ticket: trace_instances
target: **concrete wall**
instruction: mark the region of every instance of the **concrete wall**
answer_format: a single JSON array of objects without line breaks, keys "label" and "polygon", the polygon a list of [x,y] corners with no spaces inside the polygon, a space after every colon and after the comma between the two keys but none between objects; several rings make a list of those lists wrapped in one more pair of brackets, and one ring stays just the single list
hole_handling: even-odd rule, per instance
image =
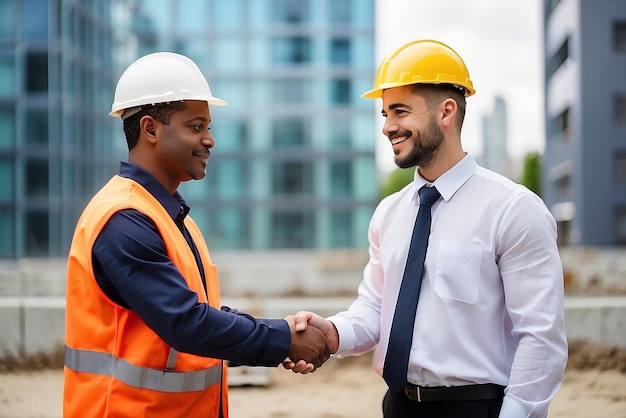
[{"label": "concrete wall", "polygon": [[[282,317],[300,310],[311,310],[326,316],[345,309],[353,299],[367,259],[366,251],[342,251],[327,252],[295,251],[240,252],[217,252],[212,256],[219,269],[224,304],[263,317]],[[29,259],[17,261],[0,261],[0,357],[9,355],[18,356],[40,353],[63,344],[64,339],[65,275],[66,261],[62,259]],[[565,305],[568,337],[626,347],[626,296],[626,250],[569,249],[562,251],[566,287],[569,293]]]}]

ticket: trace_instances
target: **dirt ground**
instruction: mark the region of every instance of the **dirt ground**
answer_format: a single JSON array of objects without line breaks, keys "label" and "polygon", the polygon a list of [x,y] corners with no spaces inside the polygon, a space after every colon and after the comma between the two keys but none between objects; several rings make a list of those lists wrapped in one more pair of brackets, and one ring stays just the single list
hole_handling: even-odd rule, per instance
[{"label": "dirt ground", "polygon": [[[237,386],[230,389],[230,416],[236,418],[304,418],[381,417],[380,406],[386,385],[371,369],[369,356],[338,360],[332,359],[316,372],[307,376],[293,374],[280,368],[271,370],[268,386]],[[570,344],[570,358],[562,387],[551,406],[550,418],[570,418],[596,416],[601,417],[626,418],[626,350],[575,342]],[[0,399],[0,418],[61,418],[62,371],[57,367],[29,370],[25,363],[18,367],[0,363]],[[54,361],[39,360],[34,362],[38,367],[54,365]]]}]

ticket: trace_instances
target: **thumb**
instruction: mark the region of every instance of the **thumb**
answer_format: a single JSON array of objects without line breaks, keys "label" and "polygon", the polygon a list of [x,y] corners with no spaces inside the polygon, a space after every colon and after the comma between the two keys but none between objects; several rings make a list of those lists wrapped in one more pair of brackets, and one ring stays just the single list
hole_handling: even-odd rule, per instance
[{"label": "thumb", "polygon": [[298,332],[303,331],[307,328],[308,324],[308,323],[311,319],[314,313],[305,311],[298,311],[294,317],[295,326],[295,330]]}]

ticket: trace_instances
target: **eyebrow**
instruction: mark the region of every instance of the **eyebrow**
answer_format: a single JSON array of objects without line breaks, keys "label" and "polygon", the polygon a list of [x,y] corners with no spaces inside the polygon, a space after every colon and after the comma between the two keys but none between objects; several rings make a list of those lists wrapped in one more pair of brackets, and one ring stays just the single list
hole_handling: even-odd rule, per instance
[{"label": "eyebrow", "polygon": [[[403,107],[408,109],[412,111],[413,107],[409,105],[401,103],[394,103],[389,106],[389,110],[392,110]],[[384,115],[386,113],[384,109],[382,111],[381,109],[381,114],[383,114]]]},{"label": "eyebrow", "polygon": [[190,123],[198,120],[206,123],[208,121],[209,124],[211,122],[210,118],[209,121],[206,117],[200,116],[195,116],[188,120],[187,123]]}]

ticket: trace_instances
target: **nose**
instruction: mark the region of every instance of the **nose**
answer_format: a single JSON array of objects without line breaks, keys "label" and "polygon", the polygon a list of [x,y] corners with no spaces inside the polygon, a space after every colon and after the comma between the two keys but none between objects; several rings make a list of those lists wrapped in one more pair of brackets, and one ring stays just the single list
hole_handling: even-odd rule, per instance
[{"label": "nose", "polygon": [[389,136],[390,134],[398,131],[398,127],[396,123],[392,121],[393,120],[389,117],[386,118],[382,128],[382,132],[385,136]]},{"label": "nose", "polygon": [[202,140],[202,144],[208,148],[209,149],[214,147],[215,143],[215,141],[211,131],[207,130],[206,133],[207,134],[203,136]]}]

